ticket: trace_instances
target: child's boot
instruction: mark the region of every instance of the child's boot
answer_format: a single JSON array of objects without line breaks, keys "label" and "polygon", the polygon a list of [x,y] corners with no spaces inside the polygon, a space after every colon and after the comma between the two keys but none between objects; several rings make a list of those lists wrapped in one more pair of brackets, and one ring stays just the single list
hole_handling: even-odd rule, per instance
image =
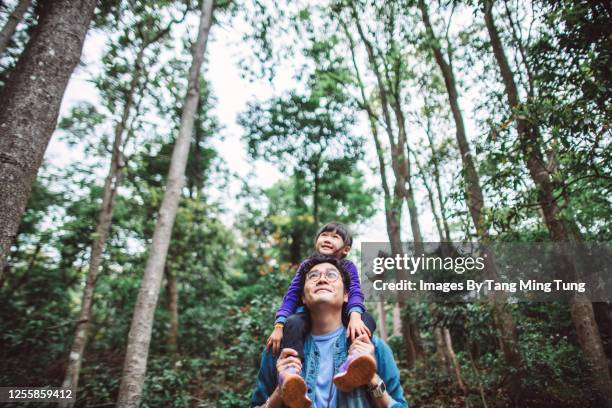
[{"label": "child's boot", "polygon": [[307,388],[305,381],[299,374],[296,369],[291,367],[278,374],[279,380],[278,382],[280,386],[281,394],[284,404],[291,408],[307,408],[311,406],[311,401],[306,394]]},{"label": "child's boot", "polygon": [[352,391],[356,388],[368,384],[372,379],[376,372],[376,360],[369,354],[355,353],[351,353],[345,362],[341,365],[339,373],[334,376],[333,381],[337,388],[343,392],[347,393]]}]

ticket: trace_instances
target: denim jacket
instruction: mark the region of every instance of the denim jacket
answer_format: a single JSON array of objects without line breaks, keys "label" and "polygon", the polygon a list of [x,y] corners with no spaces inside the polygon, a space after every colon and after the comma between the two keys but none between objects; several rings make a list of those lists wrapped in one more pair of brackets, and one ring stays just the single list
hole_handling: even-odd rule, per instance
[{"label": "denim jacket", "polygon": [[[374,335],[371,340],[375,348],[375,357],[377,364],[377,372],[386,385],[387,391],[393,400],[391,404],[391,408],[407,408],[408,404],[404,397],[399,377],[399,372],[391,351],[387,344]],[[257,379],[256,388],[251,399],[251,406],[256,407],[265,403],[267,399],[274,391],[277,386],[277,376],[276,363],[277,357],[273,356],[270,350],[263,349],[261,364]],[[304,350],[305,359],[301,374],[305,379],[308,391],[308,397],[313,401],[315,400],[314,393],[318,372],[320,356],[316,345],[310,335],[305,339]],[[349,393],[337,392],[337,408],[359,408],[374,407],[364,387],[360,387]],[[347,356],[347,348],[346,329],[343,329],[334,346],[334,366],[336,373]]]}]

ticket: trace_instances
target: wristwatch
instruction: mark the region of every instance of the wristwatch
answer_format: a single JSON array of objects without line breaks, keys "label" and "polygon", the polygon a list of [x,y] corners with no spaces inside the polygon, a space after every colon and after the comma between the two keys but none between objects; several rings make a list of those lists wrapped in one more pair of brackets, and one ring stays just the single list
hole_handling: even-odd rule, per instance
[{"label": "wristwatch", "polygon": [[368,392],[373,398],[378,399],[382,398],[386,391],[386,386],[382,379],[379,378],[379,382],[374,386],[368,388]]}]

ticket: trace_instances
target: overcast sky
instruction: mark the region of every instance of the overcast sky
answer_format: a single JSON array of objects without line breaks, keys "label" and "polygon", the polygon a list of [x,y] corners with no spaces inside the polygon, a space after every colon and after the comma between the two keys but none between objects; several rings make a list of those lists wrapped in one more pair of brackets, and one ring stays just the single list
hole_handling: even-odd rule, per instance
[{"label": "overcast sky", "polygon": [[[214,112],[223,128],[224,139],[214,144],[230,170],[244,177],[252,170],[256,176],[255,180],[260,187],[269,187],[283,177],[274,167],[264,162],[248,163],[245,146],[241,139],[243,131],[236,121],[238,114],[246,109],[247,102],[258,99],[262,100],[296,86],[296,82],[292,79],[293,72],[284,66],[279,69],[272,85],[266,81],[254,82],[241,78],[238,60],[248,46],[242,40],[242,27],[238,26],[229,27],[213,26],[207,50],[208,62],[202,72],[210,82],[217,102]],[[85,42],[82,59],[86,66],[77,68],[70,81],[62,103],[61,115],[66,115],[75,104],[86,101],[96,104],[98,100],[96,88],[87,80],[100,68],[97,63],[102,55],[106,38],[102,33],[90,31]],[[356,241],[388,241],[381,195],[376,203],[378,212],[371,220],[363,225],[351,227],[359,234]],[[49,163],[60,168],[72,161],[84,160],[83,153],[78,147],[71,149],[55,134],[48,148],[45,159]],[[363,166],[369,187],[380,185],[377,167],[371,139],[367,137],[366,149],[369,163]],[[424,208],[420,218],[426,239],[435,240],[433,221],[428,209]],[[228,190],[210,192],[215,197],[224,194],[236,194],[239,190],[239,182],[235,179]],[[232,222],[234,216],[239,210],[235,201],[231,200],[224,201],[230,211],[227,216],[227,222]],[[410,237],[408,217],[406,213],[403,218],[404,240]],[[105,167],[100,170],[100,184],[106,171]],[[426,198],[422,195],[417,201],[424,203]],[[364,129],[364,134],[368,136],[368,130]]]}]

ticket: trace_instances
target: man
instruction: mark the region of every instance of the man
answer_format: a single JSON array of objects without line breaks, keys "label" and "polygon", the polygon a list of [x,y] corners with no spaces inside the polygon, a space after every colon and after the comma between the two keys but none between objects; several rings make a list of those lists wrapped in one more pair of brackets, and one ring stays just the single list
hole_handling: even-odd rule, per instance
[{"label": "man", "polygon": [[[348,348],[349,356],[367,356],[375,361],[376,372],[365,385],[347,392],[336,389],[334,378],[344,375],[342,364],[347,358],[347,348],[346,330],[342,324],[342,308],[348,299],[349,275],[335,257],[316,255],[309,260],[302,279],[302,300],[310,314],[311,322],[310,333],[305,342],[304,349],[304,365],[293,349],[284,348],[276,359],[269,350],[264,350],[256,387],[252,399],[251,407],[279,408],[288,405],[292,408],[305,408],[311,406],[318,408],[360,408],[370,407],[379,408],[386,407],[399,408],[408,406],[399,379],[399,373],[390,348],[381,340],[375,336],[370,340],[366,335],[359,336]],[[287,383],[287,379],[300,372],[307,381],[300,387],[298,382],[291,382],[298,385],[295,389],[279,388],[279,382]],[[297,401],[294,397],[301,393],[303,397]],[[289,393],[294,395],[287,399]]]}]

